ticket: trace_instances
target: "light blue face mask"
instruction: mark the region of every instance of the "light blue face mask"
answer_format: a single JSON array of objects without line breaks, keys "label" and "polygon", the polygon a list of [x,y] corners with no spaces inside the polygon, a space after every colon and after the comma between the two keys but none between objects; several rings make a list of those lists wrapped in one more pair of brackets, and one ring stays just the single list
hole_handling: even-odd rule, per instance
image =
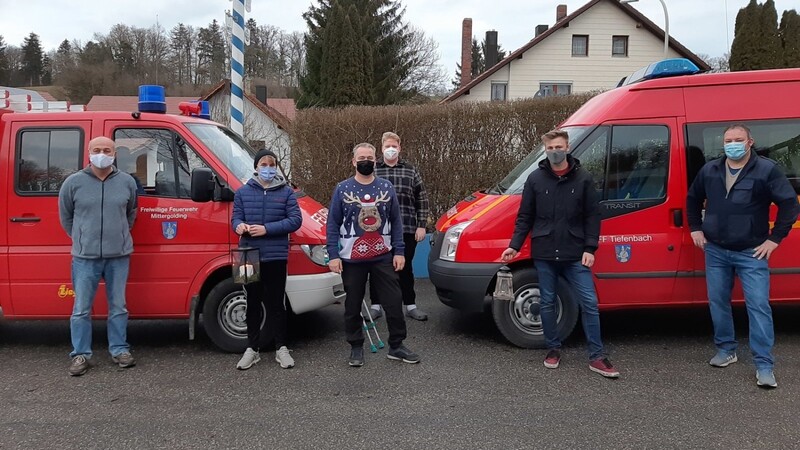
[{"label": "light blue face mask", "polygon": [[258,175],[261,180],[265,182],[271,182],[275,177],[277,173],[277,167],[272,167],[266,166],[268,167],[259,167],[258,171]]},{"label": "light blue face mask", "polygon": [[745,156],[746,152],[746,146],[744,142],[730,142],[724,144],[724,151],[727,157],[732,160],[736,161],[740,160]]}]

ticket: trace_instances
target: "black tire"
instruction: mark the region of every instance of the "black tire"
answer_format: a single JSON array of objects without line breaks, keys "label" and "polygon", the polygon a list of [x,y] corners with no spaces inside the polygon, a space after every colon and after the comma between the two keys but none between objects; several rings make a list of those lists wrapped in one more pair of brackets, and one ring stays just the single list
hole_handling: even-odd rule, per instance
[{"label": "black tire", "polygon": [[[246,299],[241,285],[234,284],[231,279],[225,279],[216,285],[209,293],[203,305],[203,326],[208,336],[217,347],[226,352],[241,353],[247,348]],[[267,317],[264,313],[261,317]]]},{"label": "black tire", "polygon": [[[515,301],[492,300],[492,313],[496,326],[506,339],[514,345],[524,348],[546,348],[545,340],[539,314],[539,294],[537,273],[533,267],[513,270],[513,284],[515,291]],[[571,334],[575,327],[578,317],[578,307],[572,298],[568,287],[563,280],[559,280],[558,297],[556,304],[558,316],[557,323],[558,337],[563,341]]]}]

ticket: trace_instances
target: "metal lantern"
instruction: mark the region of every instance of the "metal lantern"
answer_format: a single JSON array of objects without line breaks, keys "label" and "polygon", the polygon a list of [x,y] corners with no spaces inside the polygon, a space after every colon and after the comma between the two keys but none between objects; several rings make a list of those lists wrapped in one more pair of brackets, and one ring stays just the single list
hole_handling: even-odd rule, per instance
[{"label": "metal lantern", "polygon": [[496,287],[493,294],[494,300],[510,301],[514,300],[513,278],[512,273],[509,267],[505,265],[502,265],[497,273]]},{"label": "metal lantern", "polygon": [[259,252],[257,248],[251,247],[240,247],[231,251],[232,261],[232,272],[234,284],[249,284],[260,280],[260,273]]}]

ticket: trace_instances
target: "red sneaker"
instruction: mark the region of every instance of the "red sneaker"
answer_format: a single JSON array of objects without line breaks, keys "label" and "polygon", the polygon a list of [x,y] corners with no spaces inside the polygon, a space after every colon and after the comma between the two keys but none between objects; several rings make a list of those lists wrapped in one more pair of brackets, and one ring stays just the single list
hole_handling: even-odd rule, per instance
[{"label": "red sneaker", "polygon": [[609,378],[618,378],[620,374],[619,371],[616,370],[608,359],[604,357],[590,362],[589,367],[591,371],[598,373],[603,376]]},{"label": "red sneaker", "polygon": [[549,369],[554,369],[558,368],[560,361],[560,350],[556,349],[551,349],[547,354],[544,362],[544,366]]}]

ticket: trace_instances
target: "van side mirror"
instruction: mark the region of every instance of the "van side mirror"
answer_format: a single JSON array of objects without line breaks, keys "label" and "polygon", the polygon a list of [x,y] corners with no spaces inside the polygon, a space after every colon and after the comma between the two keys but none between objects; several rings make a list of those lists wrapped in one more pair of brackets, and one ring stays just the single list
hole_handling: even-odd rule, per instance
[{"label": "van side mirror", "polygon": [[204,203],[212,200],[213,198],[216,185],[213,172],[208,168],[195,168],[191,174],[191,199],[196,202]]}]

